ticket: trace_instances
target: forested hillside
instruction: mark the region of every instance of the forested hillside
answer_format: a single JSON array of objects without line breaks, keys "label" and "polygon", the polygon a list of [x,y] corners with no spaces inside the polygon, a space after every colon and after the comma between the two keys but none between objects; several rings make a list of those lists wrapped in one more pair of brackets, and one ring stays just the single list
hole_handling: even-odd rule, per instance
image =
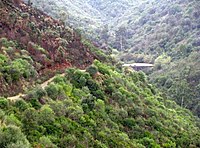
[{"label": "forested hillside", "polygon": [[[154,54],[155,58],[164,52],[177,52],[175,51],[171,50],[179,45],[190,43],[194,47],[198,46],[199,20],[199,2],[195,0],[168,0],[164,1],[154,0],[143,0],[139,1],[133,0],[115,0],[117,1],[104,0],[100,1],[92,0],[61,1],[61,0],[54,1],[50,0],[45,1],[37,0],[33,1],[33,5],[57,18],[62,18],[58,15],[65,13],[68,18],[63,20],[76,27],[84,30],[88,34],[93,31],[95,37],[99,36],[102,41],[106,38],[110,44],[120,50],[129,49],[129,53],[141,52],[144,54],[151,54],[150,59]],[[123,47],[122,49],[119,41],[122,36],[123,43],[122,41]],[[136,60],[136,57],[131,60]]]},{"label": "forested hillside", "polygon": [[184,57],[181,59],[177,61],[171,62],[170,64],[166,65],[162,65],[162,69],[154,71],[149,77],[150,77],[150,81],[154,83],[166,93],[165,96],[171,98],[175,98],[176,102],[183,107],[192,110],[193,112],[194,113],[200,117],[200,66],[199,68],[200,62],[200,52],[192,52],[188,57]]},{"label": "forested hillside", "polygon": [[[28,5],[19,0],[1,0],[0,3],[0,105],[0,148],[67,148],[78,147],[83,148],[87,147],[102,148],[122,147],[127,148],[143,148],[147,147],[152,148],[174,148],[178,147],[196,148],[200,147],[200,123],[199,118],[195,117],[190,111],[184,108],[186,97],[181,97],[181,106],[172,101],[176,94],[165,96],[153,85],[148,82],[148,78],[144,72],[131,70],[123,67],[112,58],[104,53],[81,35],[76,29],[71,28],[61,20],[57,20],[52,18],[40,10],[31,7],[30,2]],[[194,53],[187,57],[189,62],[194,60],[198,62],[198,55]],[[166,75],[168,71],[164,67],[157,72],[161,73],[165,70]],[[168,84],[172,84],[164,81],[163,87]],[[172,71],[168,75],[175,76]],[[186,69],[184,74],[189,74]],[[179,84],[175,83],[182,90]],[[195,68],[188,71],[197,70]],[[184,65],[185,60],[181,61]],[[177,64],[174,62],[175,69]]]},{"label": "forested hillside", "polygon": [[37,87],[31,90],[20,100],[10,102],[5,98],[0,98],[0,119],[1,123],[0,130],[0,135],[1,139],[0,144],[1,148],[20,147],[26,148],[31,147],[62,147],[60,148],[73,147],[128,147],[132,148],[159,147],[200,147],[200,135],[198,121],[189,111],[182,108],[174,102],[161,97],[151,85],[147,83],[145,74],[141,72],[126,72],[126,74],[116,71],[116,68],[105,65],[98,61],[94,61],[94,64],[90,66],[84,72],[77,69],[70,68],[66,70],[65,76],[58,76],[44,89]]},{"label": "forested hillside", "polygon": [[[95,58],[95,54],[91,52],[89,47],[84,45],[81,40],[81,35],[73,30],[73,29],[66,26],[61,22],[57,20],[53,19],[44,13],[38,10],[33,9],[29,6],[22,4],[17,4],[13,5],[10,1],[1,1],[0,18],[0,74],[0,83],[1,87],[0,90],[0,94],[8,95],[15,94],[24,90],[31,84],[34,84],[34,81],[39,78],[42,80],[52,76],[58,71],[64,71],[65,68],[72,67],[77,67],[83,69],[92,63]],[[20,84],[23,87],[19,87]]]},{"label": "forested hillside", "polygon": [[[60,12],[64,12],[69,17],[63,20],[76,28],[80,29],[83,33],[100,47],[107,49],[110,54],[110,49],[114,48],[118,50],[113,49],[112,55],[121,61],[126,63],[137,62],[155,63],[155,68],[151,71],[147,71],[150,76],[150,80],[162,89],[163,92],[168,96],[172,96],[178,104],[190,109],[197,115],[200,116],[200,108],[199,101],[200,97],[199,92],[199,79],[200,75],[199,70],[199,60],[195,60],[198,58],[193,58],[194,55],[199,55],[200,41],[199,35],[200,33],[200,4],[198,0],[167,0],[163,1],[159,0],[118,0],[114,1],[108,0],[87,0],[65,1],[58,0],[54,1],[50,0],[46,1],[42,1],[38,0],[33,2],[33,6],[45,11],[54,17],[59,19]],[[181,84],[183,91],[179,91],[177,85]],[[64,1],[64,5],[60,4]]]}]

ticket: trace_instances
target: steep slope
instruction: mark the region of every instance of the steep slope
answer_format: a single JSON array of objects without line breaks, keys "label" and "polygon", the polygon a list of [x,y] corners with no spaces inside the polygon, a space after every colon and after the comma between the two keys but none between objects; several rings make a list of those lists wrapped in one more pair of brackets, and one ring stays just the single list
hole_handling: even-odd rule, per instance
[{"label": "steep slope", "polygon": [[164,92],[167,94],[164,96],[168,96],[170,98],[174,98],[177,103],[183,107],[192,110],[194,114],[200,117],[200,69],[199,64],[200,66],[200,60],[199,55],[200,57],[200,52],[192,52],[189,56],[179,60],[166,65],[162,65],[162,69],[154,71],[150,76],[150,81],[152,82]]},{"label": "steep slope", "polygon": [[[200,138],[199,119],[194,117],[189,110],[183,109],[174,102],[166,99],[160,95],[160,92],[148,83],[146,75],[142,72],[131,71],[127,69],[122,69],[120,64],[114,65],[112,59],[109,59],[92,44],[77,33],[73,29],[67,28],[60,22],[53,19],[42,12],[32,8],[20,2],[19,0],[15,1],[15,5],[9,1],[0,1],[1,22],[0,37],[0,72],[1,82],[0,84],[3,96],[12,93],[7,91],[17,92],[14,86],[22,86],[22,81],[34,83],[45,75],[54,75],[55,72],[62,71],[67,68],[64,74],[56,76],[38,85],[28,89],[22,96],[18,96],[17,100],[13,101],[6,97],[0,97],[0,147],[3,148],[38,148],[49,147],[53,148],[91,147],[97,148],[116,147],[138,148],[151,147],[162,147],[166,148],[171,147],[200,147]],[[104,64],[93,58],[98,58],[105,62]],[[108,66],[109,61],[112,66]],[[69,68],[72,66],[78,68]]]},{"label": "steep slope", "polygon": [[[199,36],[200,32],[200,3],[196,0],[167,0],[163,1],[157,0],[118,0],[114,1],[108,0],[103,0],[99,1],[95,0],[86,0],[75,1],[70,5],[76,5],[76,10],[83,14],[78,20],[72,19],[75,14],[71,12],[71,18],[66,21],[78,28],[77,24],[84,24],[81,28],[86,35],[94,41],[99,46],[109,50],[108,45],[118,50],[119,51],[113,50],[113,56],[117,57],[120,61],[127,63],[136,62],[141,62],[154,63],[155,67],[152,71],[148,71],[150,78],[157,86],[161,86],[163,91],[167,96],[171,96],[172,94],[163,82],[159,84],[163,80],[167,82],[166,80],[173,81],[169,87],[178,88],[176,84],[184,84],[184,90],[185,94],[193,94],[191,95],[187,95],[187,99],[184,99],[186,104],[182,103],[180,97],[176,97],[174,98],[177,103],[192,110],[196,115],[200,116],[199,107],[200,109],[199,100],[199,87],[200,83],[199,78],[199,72],[198,65],[200,65],[199,60],[191,59],[195,54],[199,56],[200,42]],[[91,21],[86,21],[83,19],[86,12],[89,20],[91,20],[97,16],[99,19],[97,27],[90,27]],[[54,16],[61,8],[59,4],[56,9],[47,11],[49,13]],[[173,92],[181,92],[173,96],[182,96],[183,93],[177,89],[173,89]],[[184,69],[192,69],[189,74],[180,74],[184,73]],[[61,10],[70,12],[72,7],[71,6]],[[85,8],[89,7],[92,9],[84,9],[79,5],[77,3],[81,4]],[[40,6],[34,2],[34,6]],[[54,3],[62,2],[59,0]],[[169,70],[173,71],[172,75]],[[182,59],[186,61],[185,63]]]},{"label": "steep slope", "polygon": [[[183,109],[174,102],[162,98],[151,85],[147,83],[145,73],[127,71],[125,75],[122,71],[117,72],[115,67],[110,67],[98,61],[94,61],[94,65],[87,68],[85,72],[78,69],[68,69],[64,77],[58,76],[44,89],[39,87],[30,91],[24,99],[14,102],[10,102],[4,98],[0,98],[0,120],[3,126],[0,126],[1,136],[0,147],[5,148],[11,145],[21,147],[26,144],[26,148],[31,147],[84,147],[129,147],[133,148],[156,147],[162,147],[166,148],[171,147],[200,147],[200,131],[197,126],[197,122],[193,115],[187,110]],[[12,136],[11,140],[5,137]],[[21,137],[16,135],[20,133]]]},{"label": "steep slope", "polygon": [[[155,0],[144,0],[140,1],[124,0],[111,1],[107,0],[98,1],[94,0],[77,0],[72,2],[68,1],[55,1],[54,3],[50,0],[47,1],[52,4],[50,6],[41,1],[33,2],[34,6],[38,7],[55,17],[59,17],[60,10],[70,14],[70,18],[65,21],[77,28],[79,23],[81,29],[87,34],[91,34],[90,37],[95,41],[101,44],[106,43],[119,50],[126,50],[125,54],[120,53],[119,57],[122,61],[154,62],[156,58],[164,53],[166,53],[174,59],[186,56],[192,51],[198,50],[199,44],[199,23],[200,19],[199,5],[198,1],[194,0],[191,1],[187,0],[175,0],[173,1],[167,0],[163,2]],[[46,5],[46,7],[54,7],[54,9],[44,9],[40,4]],[[100,19],[93,24],[91,20],[96,20],[96,17]],[[73,19],[76,15],[81,16],[77,19]],[[84,20],[84,16],[88,18],[88,22]]]},{"label": "steep slope", "polygon": [[[76,28],[80,28],[88,34],[100,37],[97,41],[101,41],[106,37],[108,41],[107,42],[119,50],[123,50],[129,49],[129,54],[134,53],[140,54],[141,52],[152,58],[158,57],[163,52],[169,52],[174,53],[173,49],[183,44],[191,44],[194,48],[198,45],[199,21],[199,3],[195,0],[190,1],[188,0],[167,0],[163,2],[156,0],[143,0],[139,1],[131,0],[115,0],[117,1],[103,0],[99,1],[95,0],[79,0],[73,1],[59,0],[55,1],[49,0],[46,2],[38,0],[39,1],[33,1],[33,6],[35,6],[57,18],[60,17],[60,11],[65,12],[70,15],[66,22],[72,25]],[[123,48],[121,49],[120,40],[121,36],[123,41]],[[108,31],[103,31],[105,25],[108,25]],[[132,60],[137,60],[137,57],[133,57]],[[94,33],[100,33],[97,35]],[[84,19],[87,18],[87,21]]]},{"label": "steep slope", "polygon": [[[97,1],[95,0],[77,0],[73,1],[61,0],[54,1],[54,0],[36,0],[32,1],[34,7],[36,7],[41,10],[42,10],[49,14],[53,17],[55,18],[59,18],[65,22],[65,23],[69,24],[75,28],[81,30],[84,34],[86,36],[94,40],[98,42],[96,43],[102,43],[97,41],[99,41],[100,36],[102,40],[104,34],[100,35],[99,33],[101,33],[105,25],[106,24],[110,26],[112,21],[113,24],[115,20],[115,19],[123,15],[123,11],[124,13],[130,6],[135,5],[139,5],[137,4],[141,1],[123,0],[112,1],[106,0]],[[111,30],[112,27],[108,28]],[[28,2],[28,0],[23,1]]]},{"label": "steep slope", "polygon": [[[199,68],[200,62],[198,59],[200,52],[199,36],[200,30],[200,13],[199,9],[200,5],[199,1],[177,0],[172,1],[155,1],[144,3],[143,5],[139,5],[128,10],[124,14],[114,25],[115,29],[122,27],[118,34],[123,40],[121,41],[115,39],[110,43],[120,50],[126,49],[125,52],[121,52],[118,56],[121,61],[128,62],[149,62],[155,64],[155,68],[148,73],[152,73],[150,76],[151,81],[155,83],[165,94],[167,96],[174,98],[177,103],[182,106],[191,109],[195,115],[200,116],[200,109],[199,100],[200,96],[199,91],[200,78]],[[133,13],[130,12],[134,9]]]},{"label": "steep slope", "polygon": [[13,94],[17,92],[22,91],[29,83],[25,82],[31,82],[37,78],[43,78],[44,75],[48,77],[52,75],[57,71],[61,71],[69,67],[78,67],[82,69],[86,67],[91,64],[95,57],[95,55],[90,51],[89,47],[84,45],[81,40],[81,35],[70,28],[65,26],[59,21],[53,19],[44,13],[38,10],[32,8],[22,3],[19,6],[18,4],[14,5],[9,1],[1,1],[0,6],[0,14],[1,12],[0,21],[0,74],[0,86],[1,84],[0,93],[2,95],[6,95]]},{"label": "steep slope", "polygon": [[[122,17],[117,20],[122,23],[115,23],[116,29],[120,26],[124,27],[125,31],[127,30],[128,38],[125,35],[126,42],[125,49],[130,48],[128,53],[137,53],[153,55],[155,58],[165,52],[174,58],[183,54],[189,54],[192,50],[196,50],[198,47],[199,22],[200,21],[199,14],[199,5],[198,1],[192,0],[194,1],[186,1],[175,0],[173,1],[166,1],[162,2],[158,1],[152,1],[152,3],[149,2],[130,9]],[[179,49],[180,45],[185,46],[183,49]],[[131,10],[134,10],[135,13],[131,13]]]},{"label": "steep slope", "polygon": [[137,5],[139,2],[131,0],[118,0],[114,1],[110,0],[100,0],[102,1],[94,0],[88,0],[87,3],[91,5],[91,6],[97,10],[98,10],[102,17],[102,21],[107,23],[110,24],[110,22],[116,18],[118,18],[122,16],[126,11],[128,9],[132,6],[135,5]]},{"label": "steep slope", "polygon": [[[64,0],[60,0],[56,1],[52,0],[35,0],[32,2],[34,7],[36,7],[41,10],[49,14],[53,17],[57,19],[59,19],[65,22],[66,24],[71,25],[75,28],[77,29],[86,30],[94,35],[94,31],[102,25],[102,17],[100,12],[92,7],[92,6],[85,1],[83,0],[76,0],[72,1]],[[25,0],[25,2],[28,2],[28,0]]]}]

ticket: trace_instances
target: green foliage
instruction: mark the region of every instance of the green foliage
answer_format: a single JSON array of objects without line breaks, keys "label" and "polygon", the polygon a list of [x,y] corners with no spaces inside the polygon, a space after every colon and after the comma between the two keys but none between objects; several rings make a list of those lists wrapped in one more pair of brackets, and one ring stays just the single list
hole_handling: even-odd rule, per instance
[{"label": "green foliage", "polygon": [[0,107],[1,109],[5,109],[8,108],[9,104],[9,101],[5,98],[0,97]]},{"label": "green foliage", "polygon": [[0,41],[0,45],[7,48],[11,47],[15,47],[17,45],[12,41],[8,41],[7,38],[1,38]]},{"label": "green foliage", "polygon": [[[26,97],[27,102],[22,100],[12,103],[2,103],[5,107],[0,112],[0,121],[6,126],[19,126],[21,130],[31,144],[31,146],[48,147],[125,147],[170,147],[199,146],[199,129],[196,125],[195,119],[188,110],[184,110],[174,102],[166,100],[157,94],[151,92],[151,85],[147,82],[145,74],[141,72],[136,72],[128,74],[119,73],[113,68],[99,62],[97,62],[97,66],[106,68],[107,72],[100,75],[105,78],[100,82],[95,78],[91,77],[88,72],[75,69],[68,69],[65,76],[58,76],[43,90],[38,87],[32,90]],[[7,146],[20,147],[23,141],[19,139],[15,142],[7,143]],[[0,143],[1,145],[8,141],[5,136]],[[38,101],[42,98],[48,99],[42,104]],[[84,77],[84,83],[80,81]],[[3,102],[7,101],[3,98]],[[0,132],[1,137],[3,132]]]},{"label": "green foliage", "polygon": [[1,139],[0,143],[0,147],[5,148],[9,147],[9,148],[13,147],[14,148],[20,148],[18,147],[22,146],[22,148],[29,148],[30,146],[30,145],[24,134],[21,132],[20,128],[19,128],[15,126],[9,126],[5,127],[1,127],[0,130],[0,139]]},{"label": "green foliage", "polygon": [[4,55],[0,54],[0,61],[1,67],[6,61],[7,63],[8,58]]},{"label": "green foliage", "polygon": [[166,64],[170,63],[171,59],[171,57],[170,57],[165,54],[164,54],[160,56],[155,59],[155,64]]},{"label": "green foliage", "polygon": [[58,95],[59,95],[59,89],[58,85],[53,84],[49,84],[51,85],[48,85],[45,89],[47,93],[48,96],[54,100],[56,100]]},{"label": "green foliage", "polygon": [[103,64],[100,62],[96,60],[94,61],[94,65],[98,68],[99,72],[105,75],[106,74],[110,75],[109,68],[108,66]]},{"label": "green foliage", "polygon": [[41,138],[40,136],[39,143],[40,145],[45,148],[46,147],[57,148],[57,146],[51,142],[51,141],[48,137],[42,136]]},{"label": "green foliage", "polygon": [[8,82],[13,81],[17,81],[22,77],[27,78],[34,77],[36,73],[36,72],[32,66],[25,60],[21,59],[15,59],[15,60],[9,63],[6,63],[4,67],[1,68],[1,70],[5,78]]},{"label": "green foliage", "polygon": [[146,78],[145,72],[144,74],[141,70],[138,74],[140,74],[138,76],[140,81],[142,82],[146,82],[147,80],[147,76]]},{"label": "green foliage", "polygon": [[91,51],[97,56],[99,60],[107,62],[111,62],[111,57],[107,56],[104,52],[100,50],[92,44],[86,40],[81,41],[83,42],[83,44],[90,48]]},{"label": "green foliage", "polygon": [[92,76],[93,76],[98,72],[98,68],[95,66],[92,65],[90,66],[86,69],[86,73],[87,72]]},{"label": "green foliage", "polygon": [[199,66],[198,66],[200,62],[199,57],[198,59],[199,53],[197,52],[192,52],[189,56],[183,59],[181,59],[168,65],[163,66],[160,72],[155,72],[150,75],[150,81],[154,83],[165,93],[166,93],[167,97],[171,99],[171,98],[183,107],[190,109],[198,116],[199,116],[198,103],[199,93],[198,88],[199,80]]},{"label": "green foliage", "polygon": [[23,13],[21,14],[22,18],[27,19],[29,16],[29,14],[27,13]]},{"label": "green foliage", "polygon": [[43,48],[36,44],[31,42],[31,45],[34,49],[42,54],[47,54],[47,51]]},{"label": "green foliage", "polygon": [[[16,49],[18,46],[18,44],[11,40],[12,41],[8,41],[7,38],[1,38],[0,41],[0,46],[2,51],[0,55],[0,70],[1,74],[4,78],[6,81],[4,82],[8,82],[9,84],[13,83],[11,82],[20,81],[21,78],[25,78],[27,79],[31,77],[32,77],[33,79],[36,74],[36,72],[33,66],[31,64],[32,60],[29,56],[29,59],[19,58],[19,53],[16,53]],[[6,84],[1,84],[4,85]]]},{"label": "green foliage", "polygon": [[141,141],[141,145],[142,143],[145,147],[152,148],[157,148],[161,147],[157,144],[156,143],[154,140],[147,137],[144,138],[139,141]]},{"label": "green foliage", "polygon": [[10,114],[12,115],[6,116],[5,121],[6,124],[9,125],[14,125],[19,127],[20,125],[21,127],[21,123],[14,114]]},{"label": "green foliage", "polygon": [[[98,2],[95,0],[86,1],[82,2],[81,0],[75,2],[58,0],[56,1],[49,0],[46,2],[38,0],[34,0],[33,5],[46,12],[55,18],[59,18],[61,19],[66,18],[66,14],[70,14],[70,18],[64,23],[72,25],[75,28],[80,31],[97,45],[105,50],[105,53],[95,47],[87,40],[82,39],[83,44],[90,48],[97,56],[99,60],[108,62],[113,60],[105,54],[113,51],[113,55],[123,62],[141,62],[154,63],[155,65],[151,78],[163,76],[163,74],[168,75],[166,78],[170,80],[163,85],[159,85],[159,81],[155,83],[162,87],[162,91],[169,96],[170,93],[165,90],[168,89],[173,85],[171,81],[176,81],[177,76],[169,76],[167,71],[173,71],[175,75],[183,70],[178,66],[183,64],[192,67],[200,64],[194,59],[188,62],[187,57],[199,51],[200,42],[199,33],[199,24],[200,18],[199,5],[198,1],[194,0],[189,1],[185,0],[181,1],[177,0],[160,2],[162,1],[152,0],[150,2],[147,0],[139,1],[123,0],[109,1],[103,0]],[[199,97],[198,92],[195,88],[198,82],[199,76],[198,68],[195,69],[198,69],[179,79],[187,79],[189,87],[192,87],[192,93],[196,95],[190,97],[192,101],[188,104],[186,104],[187,108],[192,109],[197,115],[198,113],[196,106]],[[109,73],[106,68],[100,67],[100,68],[96,65],[98,67],[100,74]],[[187,58],[185,63],[181,62],[183,58]],[[64,5],[68,7],[61,7]],[[117,49],[112,50],[113,47]],[[80,2],[83,5],[79,5]],[[175,100],[179,100],[176,97]]]},{"label": "green foliage", "polygon": [[29,107],[30,107],[28,103],[27,103],[23,100],[17,100],[15,103],[15,107],[19,109],[20,111],[24,111]]},{"label": "green foliage", "polygon": [[79,70],[77,70],[69,69],[67,72],[68,76],[70,77],[70,81],[75,87],[80,88],[84,87],[85,86],[87,81],[90,77],[88,73],[84,73]]}]

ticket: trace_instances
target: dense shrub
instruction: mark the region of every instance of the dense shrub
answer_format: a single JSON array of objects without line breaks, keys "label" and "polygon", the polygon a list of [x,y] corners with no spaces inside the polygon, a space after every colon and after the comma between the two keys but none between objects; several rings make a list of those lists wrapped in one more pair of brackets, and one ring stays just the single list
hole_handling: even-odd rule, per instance
[{"label": "dense shrub", "polygon": [[5,98],[0,97],[0,108],[2,109],[6,109],[9,105],[9,101]]},{"label": "dense shrub", "polygon": [[98,68],[95,66],[92,65],[90,66],[86,69],[86,73],[87,72],[92,76],[93,76],[98,72]]},{"label": "dense shrub", "polygon": [[26,60],[20,59],[16,59],[8,64],[6,64],[3,68],[2,66],[2,71],[4,76],[7,81],[9,81],[11,78],[11,81],[17,81],[21,78],[23,77],[26,78],[34,77],[36,75],[36,71],[34,69]]}]

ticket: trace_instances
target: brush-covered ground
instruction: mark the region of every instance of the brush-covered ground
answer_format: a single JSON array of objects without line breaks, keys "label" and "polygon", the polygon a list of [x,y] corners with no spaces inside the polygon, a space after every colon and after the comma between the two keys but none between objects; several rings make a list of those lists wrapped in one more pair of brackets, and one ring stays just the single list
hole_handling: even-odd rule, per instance
[{"label": "brush-covered ground", "polygon": [[[131,71],[128,69],[122,69],[121,65],[114,62],[112,58],[106,56],[97,48],[75,31],[40,11],[22,3],[13,3],[4,0],[0,2],[1,21],[0,26],[0,87],[0,148],[30,148],[28,147],[40,148],[93,147],[97,148],[116,147],[138,148],[153,147],[175,148],[178,147],[200,147],[200,131],[199,119],[193,116],[190,111],[181,107],[174,102],[162,96],[160,92],[152,85],[147,80],[146,75],[142,72]],[[9,100],[7,96],[20,93],[24,94],[16,100]],[[59,72],[63,72],[52,79],[48,79],[52,76]],[[40,82],[42,85],[35,85]],[[43,83],[46,78],[48,80]]]}]

